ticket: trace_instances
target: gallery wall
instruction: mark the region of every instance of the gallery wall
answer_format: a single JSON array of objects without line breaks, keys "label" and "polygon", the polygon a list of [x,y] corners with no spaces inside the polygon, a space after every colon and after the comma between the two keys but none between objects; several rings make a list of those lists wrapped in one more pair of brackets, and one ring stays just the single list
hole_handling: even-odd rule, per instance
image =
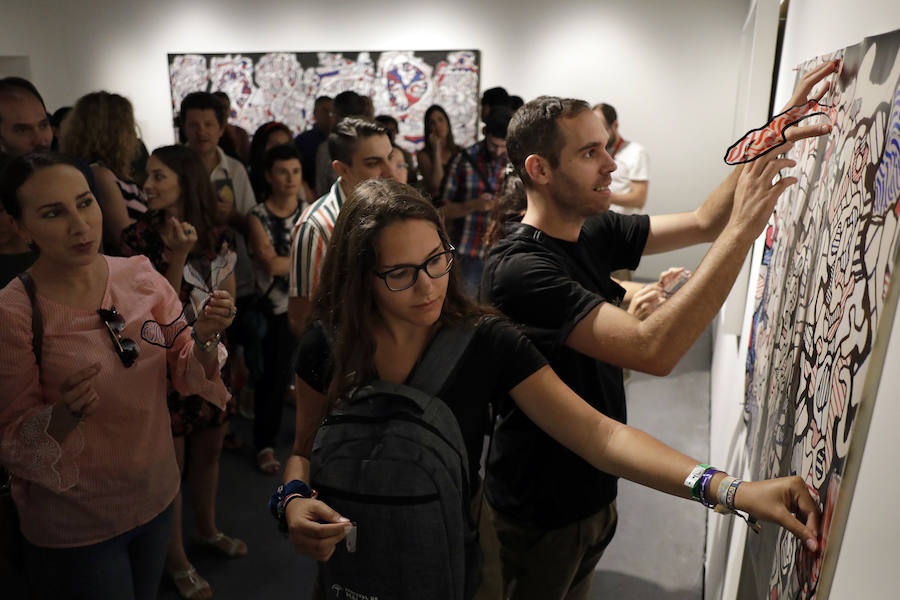
[{"label": "gallery wall", "polygon": [[[893,545],[900,536],[900,527],[890,512],[892,503],[884,500],[900,495],[900,485],[895,478],[884,476],[894,468],[896,424],[900,418],[900,405],[895,401],[900,378],[896,369],[886,368],[880,384],[851,509],[833,580],[830,598],[892,598],[897,589],[891,565],[895,564]],[[794,86],[795,75],[793,68],[802,61],[858,42],[865,37],[900,28],[900,5],[890,0],[864,0],[852,3],[845,0],[791,0],[789,9],[780,69],[777,79],[776,107],[786,103]],[[713,420],[711,446],[711,461],[739,470],[743,460],[743,427],[740,408],[744,398],[744,378],[749,314],[740,336],[719,325],[715,341],[711,390]],[[736,598],[746,528],[730,528],[717,516],[711,514],[708,541],[706,585],[710,598]],[[900,338],[895,327],[885,365],[900,364]],[[750,297],[754,290],[757,273],[755,268],[750,275]],[[730,298],[728,302],[743,302],[747,299]],[[776,0],[761,0],[757,4],[774,3]]]},{"label": "gallery wall", "polygon": [[[88,92],[104,88],[130,97],[149,148],[172,142],[166,55],[171,52],[284,51],[477,48],[482,51],[482,89],[500,84],[527,99],[543,93],[581,97],[591,102],[606,101],[618,107],[623,134],[646,146],[652,161],[648,211],[658,213],[693,209],[728,171],[720,157],[731,142],[736,88],[737,41],[749,2],[745,0],[727,2],[684,0],[576,0],[550,3],[539,0],[457,0],[451,3],[397,1],[378,3],[362,1],[212,0],[140,2],[136,0],[90,0],[86,3],[54,2],[3,2],[4,27],[0,42],[0,56],[28,56],[32,76],[52,110]],[[652,278],[671,263],[696,267],[705,249],[646,259],[637,275]]]},{"label": "gallery wall", "polygon": [[[742,332],[745,305],[755,289],[749,283],[756,280],[756,269],[752,269],[749,255],[716,321],[711,376],[710,437],[709,462],[731,473],[742,474],[744,458],[744,429],[735,425],[742,422],[743,373],[735,374],[733,367],[743,363],[746,353],[739,340],[748,338]],[[734,133],[736,138],[765,121],[768,115],[780,7],[778,0],[756,0],[749,9],[741,36],[740,62]],[[746,529],[741,523],[711,512],[708,516],[706,567],[704,578],[706,598],[735,598],[738,572],[741,562]]]}]

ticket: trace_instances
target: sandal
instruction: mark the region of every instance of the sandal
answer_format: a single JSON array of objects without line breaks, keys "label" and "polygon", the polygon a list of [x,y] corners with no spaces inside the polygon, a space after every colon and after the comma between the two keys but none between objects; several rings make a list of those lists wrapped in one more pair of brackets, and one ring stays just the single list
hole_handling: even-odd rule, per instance
[{"label": "sandal", "polygon": [[271,475],[277,474],[280,470],[282,464],[274,457],[274,449],[271,447],[265,447],[257,453],[257,465],[260,471],[266,474]]},{"label": "sandal", "polygon": [[165,569],[178,591],[182,599],[189,600],[195,600],[208,599],[212,598],[212,590],[209,583],[197,573],[195,568],[192,566],[185,570],[179,570]]},{"label": "sandal", "polygon": [[209,551],[215,552],[229,558],[237,558],[245,556],[248,551],[246,543],[239,539],[230,537],[221,531],[206,539],[194,539],[195,544],[204,548]]}]

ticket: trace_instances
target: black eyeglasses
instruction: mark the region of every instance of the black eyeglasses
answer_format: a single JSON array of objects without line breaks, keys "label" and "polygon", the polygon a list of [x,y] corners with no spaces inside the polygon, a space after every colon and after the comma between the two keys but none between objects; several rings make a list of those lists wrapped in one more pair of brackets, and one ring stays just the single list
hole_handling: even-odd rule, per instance
[{"label": "black eyeglasses", "polygon": [[451,245],[448,250],[434,255],[419,265],[399,265],[382,272],[378,272],[374,274],[384,281],[389,290],[397,292],[410,288],[416,283],[419,271],[424,271],[431,279],[437,279],[447,274],[450,270],[454,260],[455,248]]},{"label": "black eyeglasses", "polygon": [[121,333],[125,326],[125,321],[121,314],[116,310],[115,306],[111,306],[110,309],[99,309],[96,311],[105,324],[113,342],[114,348],[123,364],[127,368],[132,366],[138,357],[139,352],[139,348],[137,344],[134,340],[122,337]]}]

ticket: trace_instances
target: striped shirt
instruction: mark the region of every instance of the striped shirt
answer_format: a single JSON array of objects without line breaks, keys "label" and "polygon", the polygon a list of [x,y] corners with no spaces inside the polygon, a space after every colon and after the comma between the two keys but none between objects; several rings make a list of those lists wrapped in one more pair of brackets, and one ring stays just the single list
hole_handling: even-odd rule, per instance
[{"label": "striped shirt", "polygon": [[330,191],[307,208],[297,221],[293,229],[290,261],[289,296],[311,298],[319,283],[327,246],[334,228],[336,220],[344,201],[341,185],[342,180],[338,179],[332,186]]},{"label": "striped shirt", "polygon": [[[497,191],[502,181],[502,176],[508,161],[505,155],[500,158],[490,158],[483,141],[472,145],[458,153],[448,167],[446,181],[437,206],[443,206],[452,202],[460,203],[480,197],[484,193]],[[483,259],[485,254],[484,238],[491,222],[490,211],[474,211],[464,216],[447,222],[448,233],[460,256]],[[473,161],[489,180],[490,190],[474,165]],[[463,153],[467,154],[472,160],[466,158]]]},{"label": "striped shirt", "polygon": [[132,181],[120,178],[117,174],[100,162],[95,162],[90,164],[90,168],[102,168],[108,170],[112,176],[124,200],[128,215],[132,219],[137,219],[148,210],[146,197],[140,185]]}]

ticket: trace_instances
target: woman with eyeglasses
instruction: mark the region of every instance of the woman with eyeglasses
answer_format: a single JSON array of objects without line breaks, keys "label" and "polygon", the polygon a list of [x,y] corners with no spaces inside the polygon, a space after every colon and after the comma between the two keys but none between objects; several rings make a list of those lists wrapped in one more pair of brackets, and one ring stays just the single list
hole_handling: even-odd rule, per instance
[{"label": "woman with eyeglasses", "polygon": [[[723,474],[703,469],[689,488],[685,482],[702,465],[651,437],[598,413],[562,383],[530,341],[511,324],[470,301],[463,293],[453,252],[435,208],[413,189],[393,181],[370,180],[359,185],[340,211],[327,252],[321,284],[314,299],[313,324],[302,337],[297,368],[298,401],[295,446],[285,469],[285,486],[274,497],[297,551],[326,562],[349,532],[358,537],[352,544],[356,552],[365,552],[364,530],[372,523],[355,523],[355,514],[340,514],[327,504],[328,494],[320,489],[318,498],[308,483],[313,442],[323,418],[336,406],[342,407],[355,390],[376,379],[399,383],[406,382],[439,330],[448,327],[474,328],[474,336],[439,396],[455,415],[466,446],[473,506],[478,506],[478,465],[487,428],[489,404],[511,397],[537,425],[597,468],[677,496],[717,503],[719,483],[730,483]],[[759,482],[737,482],[728,501],[732,507],[785,526],[815,551],[818,512],[800,477]],[[374,589],[386,582],[388,587],[401,585],[400,573],[384,572]],[[362,497],[360,490],[350,489],[332,497]],[[482,548],[490,539],[490,528],[482,530]],[[403,539],[395,539],[394,548],[403,547]],[[482,597],[500,597],[496,589]]]},{"label": "woman with eyeglasses", "polygon": [[[226,290],[231,297],[235,296],[235,270],[237,259],[232,231],[224,227],[224,215],[219,209],[219,199],[198,154],[188,147],[172,145],[155,149],[147,162],[148,178],[144,186],[149,212],[123,231],[121,248],[124,256],[144,255],[178,293],[181,303],[197,311],[215,289]],[[170,388],[168,402],[177,460],[180,467],[185,470],[186,446],[190,446],[186,482],[193,508],[197,532],[196,544],[228,558],[246,556],[248,546],[242,541],[218,530],[215,513],[219,466],[231,405],[225,410],[200,395],[184,395]],[[211,589],[208,582],[196,573],[185,552],[182,528],[182,494],[178,494],[174,506],[174,524],[166,570],[183,597],[198,600],[211,597]]]},{"label": "woman with eyeglasses", "polygon": [[0,292],[0,460],[12,475],[12,491],[25,540],[25,566],[38,598],[155,598],[171,533],[174,500],[179,488],[179,474],[166,402],[167,366],[174,387],[183,395],[198,394],[224,409],[228,394],[218,372],[225,355],[216,340],[234,316],[234,302],[227,291],[215,290],[190,329],[183,320],[182,305],[176,293],[145,257],[117,258],[98,254],[103,228],[101,212],[81,172],[62,156],[37,152],[14,159],[0,175],[0,199],[21,234],[40,254],[24,281],[16,278]]}]

